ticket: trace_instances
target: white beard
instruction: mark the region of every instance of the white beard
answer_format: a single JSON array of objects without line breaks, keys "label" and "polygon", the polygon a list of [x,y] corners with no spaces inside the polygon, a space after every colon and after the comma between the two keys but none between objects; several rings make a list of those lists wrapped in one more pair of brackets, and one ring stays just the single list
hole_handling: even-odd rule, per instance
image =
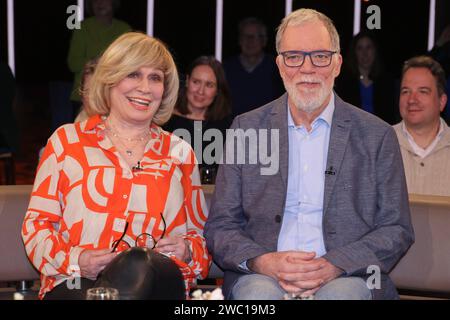
[{"label": "white beard", "polygon": [[323,80],[317,79],[309,77],[304,77],[300,80],[296,81],[303,81],[320,82],[320,88],[318,89],[309,90],[307,89],[300,92],[296,85],[292,81],[286,80],[283,76],[283,82],[286,90],[290,98],[294,104],[296,108],[307,113],[311,113],[321,107],[329,96],[332,91],[333,84],[332,82],[331,88],[328,88]]}]

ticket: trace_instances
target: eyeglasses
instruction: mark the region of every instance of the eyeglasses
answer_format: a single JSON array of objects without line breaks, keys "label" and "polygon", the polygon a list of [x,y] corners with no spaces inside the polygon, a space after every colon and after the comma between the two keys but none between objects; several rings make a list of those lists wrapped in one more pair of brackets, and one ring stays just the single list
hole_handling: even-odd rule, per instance
[{"label": "eyeglasses", "polygon": [[309,56],[312,64],[317,67],[326,67],[331,64],[332,56],[338,51],[318,50],[316,51],[307,52],[305,51],[288,51],[278,53],[282,55],[285,65],[289,67],[301,67],[304,63],[306,56]]},{"label": "eyeglasses", "polygon": [[[163,223],[163,231],[160,238],[157,241],[150,233],[143,233],[138,236],[135,241],[135,247],[145,247],[153,249],[155,248],[159,240],[160,240],[164,237],[166,230],[166,222],[161,212],[160,216]],[[120,238],[116,240],[112,243],[112,248],[111,253],[117,251],[118,248],[121,252],[122,251],[132,247],[127,241],[123,239],[127,231],[129,223],[127,221],[123,232]]]}]

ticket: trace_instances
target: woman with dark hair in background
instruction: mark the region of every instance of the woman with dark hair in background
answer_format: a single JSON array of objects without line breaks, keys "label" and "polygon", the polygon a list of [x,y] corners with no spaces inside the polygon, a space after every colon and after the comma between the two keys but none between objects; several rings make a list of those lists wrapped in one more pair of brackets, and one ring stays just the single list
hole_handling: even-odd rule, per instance
[{"label": "woman with dark hair in background", "polygon": [[368,32],[361,32],[355,36],[352,40],[343,71],[336,81],[336,91],[341,98],[358,107],[379,117],[390,124],[395,124],[399,118],[398,112],[398,108],[395,102],[395,87],[393,78],[384,69],[377,43],[373,35]]},{"label": "woman with dark hair in background", "polygon": [[[222,146],[225,141],[225,133],[231,124],[231,105],[229,89],[221,63],[212,56],[201,56],[193,61],[187,70],[185,86],[182,87],[172,116],[168,123],[164,127],[165,130],[178,134],[184,138],[186,134],[189,134],[191,146],[195,148],[195,143],[199,144],[198,139],[201,139],[202,151],[212,142],[204,141],[203,137],[203,133],[209,129],[218,129],[223,137]],[[205,158],[197,154],[197,158],[200,162],[198,166],[202,169],[208,168],[212,170],[214,175],[218,162],[210,163],[205,163]],[[215,158],[221,155],[213,154]]]}]

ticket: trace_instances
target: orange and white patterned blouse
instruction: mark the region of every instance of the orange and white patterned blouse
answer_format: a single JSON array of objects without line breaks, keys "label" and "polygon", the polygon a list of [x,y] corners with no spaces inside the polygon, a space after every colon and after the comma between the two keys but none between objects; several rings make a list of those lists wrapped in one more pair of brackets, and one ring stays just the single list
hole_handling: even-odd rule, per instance
[{"label": "orange and white patterned blouse", "polygon": [[39,164],[29,205],[22,228],[22,235],[28,257],[41,274],[40,298],[60,283],[79,275],[78,258],[82,250],[111,248],[114,241],[120,238],[128,221],[129,225],[124,240],[133,245],[136,237],[143,233],[148,233],[159,239],[163,233],[162,212],[166,225],[166,235],[181,235],[188,241],[192,259],[188,264],[173,257],[183,274],[187,292],[197,280],[207,277],[211,261],[203,236],[203,229],[208,213],[194,153],[188,143],[152,124],[150,128],[151,138],[146,147],[141,164],[142,170],[131,170],[106,135],[103,119],[98,115],[82,122],[62,126],[50,137]]}]

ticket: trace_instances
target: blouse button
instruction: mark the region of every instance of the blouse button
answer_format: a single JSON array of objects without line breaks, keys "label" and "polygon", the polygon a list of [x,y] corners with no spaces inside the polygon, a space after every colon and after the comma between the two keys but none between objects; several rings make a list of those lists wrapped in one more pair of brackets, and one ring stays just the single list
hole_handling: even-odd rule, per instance
[{"label": "blouse button", "polygon": [[419,164],[423,167],[424,167],[424,163],[422,162]]},{"label": "blouse button", "polygon": [[128,195],[124,194],[123,197],[123,199],[127,199],[128,197]]}]

